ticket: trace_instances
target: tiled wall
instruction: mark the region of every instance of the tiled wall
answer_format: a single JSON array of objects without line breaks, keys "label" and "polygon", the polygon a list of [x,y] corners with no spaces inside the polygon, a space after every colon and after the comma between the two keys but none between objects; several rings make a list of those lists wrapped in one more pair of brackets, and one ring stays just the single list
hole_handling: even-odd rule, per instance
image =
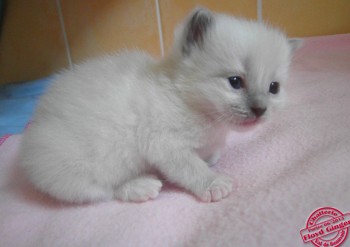
[{"label": "tiled wall", "polygon": [[[156,57],[160,57],[163,51],[167,52],[171,46],[174,26],[193,8],[198,5],[205,6],[215,11],[223,12],[254,19],[267,21],[285,30],[289,36],[304,36],[323,35],[350,32],[350,0],[199,0],[36,0],[9,0],[0,41],[0,83],[28,80],[46,76],[62,68],[69,68],[71,63],[77,63],[85,59],[105,53],[112,52],[125,48],[131,49],[138,48],[149,52]],[[159,29],[160,25],[162,31],[160,36]]]}]

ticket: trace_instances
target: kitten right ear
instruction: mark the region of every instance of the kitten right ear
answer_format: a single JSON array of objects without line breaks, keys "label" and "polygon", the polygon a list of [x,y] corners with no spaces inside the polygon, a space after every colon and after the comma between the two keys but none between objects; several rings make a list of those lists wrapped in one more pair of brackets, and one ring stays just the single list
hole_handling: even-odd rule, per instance
[{"label": "kitten right ear", "polygon": [[209,27],[213,24],[213,14],[208,10],[204,8],[196,8],[190,15],[184,29],[182,48],[182,53],[185,55],[189,55],[194,47],[202,47],[205,40],[205,36],[207,32]]}]

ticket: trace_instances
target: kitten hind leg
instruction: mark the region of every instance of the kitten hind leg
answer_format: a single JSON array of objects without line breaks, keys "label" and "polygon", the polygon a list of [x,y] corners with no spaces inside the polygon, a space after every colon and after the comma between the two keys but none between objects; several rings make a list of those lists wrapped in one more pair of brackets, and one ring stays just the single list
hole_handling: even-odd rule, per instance
[{"label": "kitten hind leg", "polygon": [[131,180],[118,187],[115,193],[115,198],[123,201],[138,202],[143,202],[157,197],[162,186],[162,182],[155,176],[151,175],[144,175]]},{"label": "kitten hind leg", "polygon": [[94,202],[109,201],[113,199],[113,191],[104,187],[84,179],[74,179],[76,180],[61,181],[53,186],[44,186],[46,187],[39,186],[40,190],[47,193],[56,198],[64,201],[76,203]]}]

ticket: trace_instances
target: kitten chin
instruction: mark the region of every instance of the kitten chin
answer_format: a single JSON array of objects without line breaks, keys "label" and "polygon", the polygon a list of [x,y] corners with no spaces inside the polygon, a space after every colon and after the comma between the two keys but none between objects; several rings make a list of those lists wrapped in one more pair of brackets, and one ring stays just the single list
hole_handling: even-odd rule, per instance
[{"label": "kitten chin", "polygon": [[156,198],[162,186],[162,180],[152,171],[156,171],[167,181],[183,188],[205,202],[219,201],[228,196],[232,189],[231,177],[213,171],[207,167],[218,162],[227,135],[231,128],[238,131],[251,129],[270,114],[284,100],[284,86],[293,49],[281,32],[266,25],[212,12],[199,7],[193,11],[176,30],[173,51],[162,60],[156,61],[147,54],[139,52],[128,52],[107,56],[75,66],[74,70],[58,74],[48,92],[41,98],[31,126],[25,134],[20,156],[21,165],[36,188],[58,199],[70,202],[92,202],[116,199],[124,201],[141,202]]}]

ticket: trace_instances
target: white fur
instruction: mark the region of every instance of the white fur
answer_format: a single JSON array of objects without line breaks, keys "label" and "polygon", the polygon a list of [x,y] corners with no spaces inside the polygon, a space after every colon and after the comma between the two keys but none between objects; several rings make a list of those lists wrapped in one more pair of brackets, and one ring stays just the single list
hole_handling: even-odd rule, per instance
[{"label": "white fur", "polygon": [[[173,50],[165,59],[157,61],[142,52],[127,52],[108,56],[79,65],[72,71],[67,71],[57,75],[55,81],[46,95],[42,97],[32,124],[25,135],[22,149],[21,162],[33,184],[40,190],[62,200],[76,202],[110,200],[115,198],[126,201],[143,201],[154,198],[158,195],[162,185],[161,180],[153,175],[158,172],[167,180],[189,191],[204,201],[217,201],[227,196],[232,189],[231,178],[211,171],[204,159],[213,164],[218,160],[229,129],[243,130],[242,124],[255,118],[250,109],[252,103],[262,105],[270,112],[279,105],[284,97],[283,84],[286,78],[291,53],[291,49],[284,35],[277,31],[264,25],[219,14],[214,14],[202,9],[194,11],[178,29]],[[181,50],[186,40],[186,33],[190,18],[198,12],[211,18],[212,22],[205,33],[203,42],[190,44],[190,53],[186,54]],[[227,77],[237,75],[245,79],[246,89],[234,90],[228,82]],[[281,82],[281,92],[275,96],[268,93],[271,81]]]}]

